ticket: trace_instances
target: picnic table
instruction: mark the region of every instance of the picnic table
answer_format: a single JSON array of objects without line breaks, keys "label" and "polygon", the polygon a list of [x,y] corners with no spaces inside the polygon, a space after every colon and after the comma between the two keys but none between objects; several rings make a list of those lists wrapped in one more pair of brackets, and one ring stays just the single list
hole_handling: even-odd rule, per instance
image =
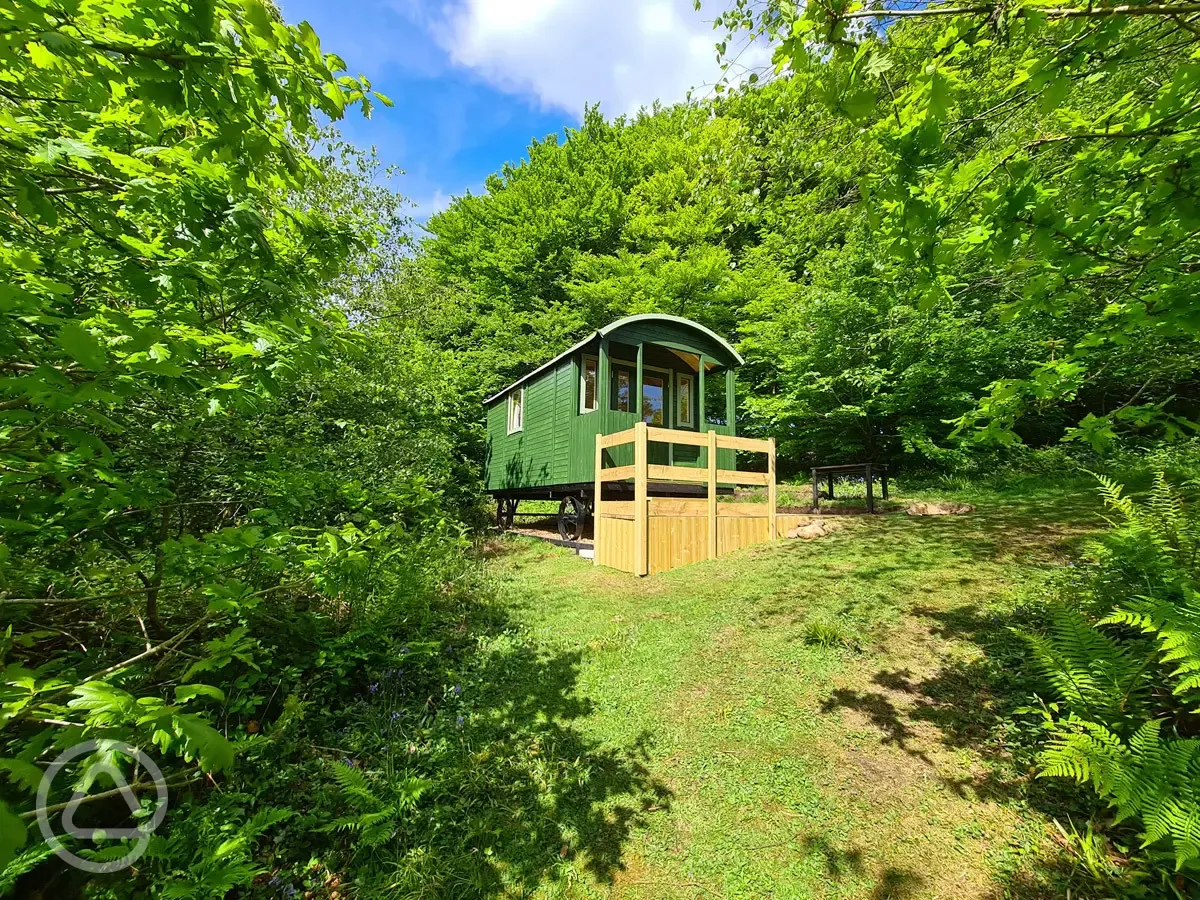
[{"label": "picnic table", "polygon": [[819,510],[820,492],[819,486],[821,478],[827,479],[829,501],[834,499],[834,481],[837,476],[863,475],[866,485],[866,506],[868,514],[874,512],[873,482],[877,474],[880,480],[882,499],[886,501],[888,497],[888,465],[878,465],[869,463],[813,467],[812,472],[813,511]]}]

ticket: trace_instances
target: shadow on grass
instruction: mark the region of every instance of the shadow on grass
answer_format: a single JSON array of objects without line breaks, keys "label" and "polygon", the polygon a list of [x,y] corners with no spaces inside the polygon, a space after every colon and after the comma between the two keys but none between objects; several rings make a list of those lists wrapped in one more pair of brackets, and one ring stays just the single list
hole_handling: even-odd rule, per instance
[{"label": "shadow on grass", "polygon": [[[820,706],[825,715],[847,708],[864,717],[879,734],[879,741],[925,762],[935,772],[930,740],[950,749],[970,749],[984,764],[969,775],[937,775],[946,789],[965,800],[1013,804],[1062,821],[1085,819],[1097,809],[1095,799],[1084,789],[1055,779],[1034,780],[1039,735],[1033,717],[1021,715],[1048,688],[1030,666],[1028,648],[1017,629],[1036,628],[1041,612],[1035,604],[995,614],[985,607],[986,594],[972,602],[974,580],[1021,577],[1002,568],[976,574],[970,568],[984,562],[1018,563],[1026,572],[1062,564],[1080,551],[1082,543],[1100,522],[1094,493],[1063,497],[1045,496],[1022,502],[1008,499],[967,516],[895,521],[880,529],[874,522],[830,539],[828,562],[804,591],[784,591],[771,598],[778,608],[764,611],[768,625],[784,617],[803,622],[810,614],[798,603],[788,616],[787,608],[797,597],[830,591],[828,604],[840,608],[850,622],[871,620],[852,605],[861,602],[857,591],[844,589],[849,582],[867,583],[868,602],[893,605],[921,641],[957,645],[971,651],[943,656],[934,672],[883,666],[869,676],[871,684],[833,690]],[[1061,882],[1060,861],[1051,857],[999,878],[998,890],[1029,897]],[[913,606],[902,599],[907,579],[928,572],[945,585],[938,596],[951,598],[953,605],[924,604]],[[904,881],[880,886],[880,896],[902,896],[912,888]]]},{"label": "shadow on grass", "polygon": [[[1033,704],[1046,687],[1029,666],[1025,643],[1013,627],[1035,627],[1038,610],[1024,609],[1007,617],[984,615],[971,606],[959,606],[947,610],[916,606],[908,614],[925,619],[930,634],[943,639],[969,643],[980,651],[972,659],[948,661],[932,675],[917,678],[909,669],[880,669],[870,679],[880,690],[835,690],[821,707],[826,714],[846,707],[866,716],[881,733],[880,743],[894,746],[934,767],[933,760],[916,744],[918,722],[934,726],[938,741],[947,748],[972,750],[984,763],[981,770],[965,777],[936,776],[949,791],[966,800],[1014,804],[1033,809],[1049,819],[1084,820],[1096,811],[1096,801],[1085,789],[1061,780],[1035,780],[1036,732],[1032,722],[1021,725],[1021,710]],[[1052,858],[1031,860],[1031,869],[1001,875],[997,896],[1028,897],[1045,895],[1039,891],[1054,890],[1064,877],[1063,860]]]},{"label": "shadow on grass", "polygon": [[821,835],[805,837],[802,842],[805,855],[821,857],[826,875],[831,878],[841,878],[849,874],[860,874],[863,870],[862,851],[857,848],[845,850],[837,846],[826,837]]},{"label": "shadow on grass", "polygon": [[[840,708],[851,708],[867,716],[882,733],[881,744],[893,744],[929,763],[926,753],[911,746],[915,723],[927,723],[936,727],[939,741],[948,748],[969,748],[989,764],[986,774],[967,779],[943,779],[946,786],[960,796],[1003,801],[1025,796],[1029,783],[1027,772],[1032,753],[1028,735],[1014,734],[1015,718],[1045,686],[1028,665],[1027,647],[1012,626],[1019,624],[1016,618],[982,615],[974,608],[962,606],[946,610],[915,606],[908,614],[927,620],[931,634],[944,639],[970,643],[980,651],[973,659],[949,661],[933,674],[919,679],[908,669],[881,669],[871,677],[879,691],[836,690],[823,704],[822,711],[828,713]],[[1035,612],[1029,610],[1019,625],[1030,626]],[[903,709],[893,700],[899,695],[904,697]]]},{"label": "shadow on grass", "polygon": [[[843,849],[822,835],[812,835],[801,840],[805,857],[817,856],[821,859],[826,877],[833,881],[839,881],[851,876],[862,877],[866,870],[862,850],[856,847]],[[868,896],[873,900],[902,900],[914,895],[925,881],[917,872],[907,868],[887,867],[876,877],[874,887]]]},{"label": "shadow on grass", "polygon": [[605,886],[624,868],[623,850],[633,831],[647,824],[649,815],[668,809],[672,793],[648,770],[649,736],[642,732],[623,745],[601,745],[576,726],[592,712],[592,703],[578,692],[581,652],[553,652],[518,636],[493,609],[475,636],[479,649],[464,653],[459,660],[460,685],[427,699],[418,721],[405,711],[393,720],[387,697],[373,697],[367,729],[377,728],[380,747],[366,766],[421,775],[434,783],[396,845],[371,865],[370,883],[360,882],[364,890],[381,888],[385,871],[389,892],[404,896],[526,896],[551,883],[565,883],[583,871]]}]

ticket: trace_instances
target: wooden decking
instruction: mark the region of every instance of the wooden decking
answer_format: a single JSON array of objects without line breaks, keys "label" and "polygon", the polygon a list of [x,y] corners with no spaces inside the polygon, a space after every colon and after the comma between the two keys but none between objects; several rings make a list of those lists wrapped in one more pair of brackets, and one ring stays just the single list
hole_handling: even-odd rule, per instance
[{"label": "wooden decking", "polygon": [[[784,523],[776,516],[775,441],[721,435],[714,431],[699,433],[650,427],[639,422],[632,429],[596,437],[596,469],[594,520],[595,563],[639,575],[649,575],[706,559],[712,559],[748,545],[776,540]],[[648,465],[649,442],[684,444],[705,448],[704,467]],[[717,450],[737,450],[767,454],[767,472],[745,472],[717,468]],[[650,483],[698,483],[707,485],[707,499],[678,499],[647,496]],[[717,490],[720,485],[766,486],[767,503],[719,503]],[[603,468],[604,449],[630,443],[634,444],[634,465]],[[635,500],[602,500],[602,489],[605,482],[633,480]]]}]

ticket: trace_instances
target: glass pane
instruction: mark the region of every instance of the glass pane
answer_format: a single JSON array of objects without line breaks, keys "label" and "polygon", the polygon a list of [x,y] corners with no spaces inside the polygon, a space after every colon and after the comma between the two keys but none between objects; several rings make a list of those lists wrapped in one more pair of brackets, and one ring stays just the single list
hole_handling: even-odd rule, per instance
[{"label": "glass pane", "polygon": [[722,425],[727,424],[726,413],[726,370],[722,368],[714,368],[706,372],[704,407],[706,423]]},{"label": "glass pane", "polygon": [[679,423],[688,425],[692,424],[693,419],[692,412],[692,380],[690,376],[681,376],[679,380]]},{"label": "glass pane", "polygon": [[642,415],[643,421],[649,424],[662,426],[664,418],[665,381],[663,377],[646,373],[644,379],[642,401]]},{"label": "glass pane", "polygon": [[594,410],[596,406],[597,372],[597,359],[584,359],[583,388],[583,410]]},{"label": "glass pane", "polygon": [[627,412],[631,411],[631,395],[632,375],[629,369],[623,368],[614,368],[612,375],[611,406],[612,410]]}]

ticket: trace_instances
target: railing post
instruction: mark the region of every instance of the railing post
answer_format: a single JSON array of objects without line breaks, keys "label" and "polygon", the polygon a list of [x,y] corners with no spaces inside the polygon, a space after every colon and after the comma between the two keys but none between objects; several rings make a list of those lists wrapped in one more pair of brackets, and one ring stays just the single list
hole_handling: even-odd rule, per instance
[{"label": "railing post", "polygon": [[768,458],[768,499],[769,525],[769,540],[774,541],[777,537],[777,517],[776,458],[776,451],[775,438],[771,437],[769,441]]},{"label": "railing post", "polygon": [[637,575],[642,576],[648,575],[649,565],[648,498],[648,454],[647,425],[643,420],[635,423],[635,479],[634,532],[636,561],[635,566]]},{"label": "railing post", "polygon": [[708,534],[708,559],[716,559],[718,554],[717,457],[718,443],[716,430],[708,429],[708,473],[707,488],[709,533]]},{"label": "railing post", "polygon": [[602,435],[597,433],[595,443],[595,481],[593,507],[593,565],[597,567],[600,563],[599,548],[602,484],[603,451],[601,441]]}]

